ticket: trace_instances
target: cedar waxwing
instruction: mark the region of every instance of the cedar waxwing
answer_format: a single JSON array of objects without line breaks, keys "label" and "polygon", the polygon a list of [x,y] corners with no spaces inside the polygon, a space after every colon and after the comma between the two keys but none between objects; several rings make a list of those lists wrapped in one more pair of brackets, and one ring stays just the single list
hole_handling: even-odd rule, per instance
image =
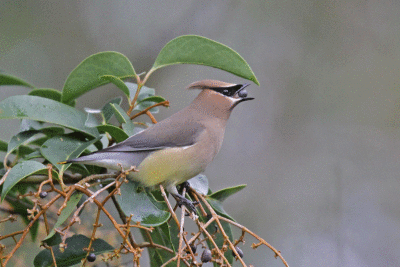
[{"label": "cedar waxwing", "polygon": [[135,166],[138,172],[131,172],[127,178],[139,182],[145,187],[155,187],[161,184],[177,199],[179,205],[183,204],[191,210],[195,212],[193,203],[178,193],[176,186],[197,175],[204,171],[206,167],[214,158],[221,148],[227,121],[234,107],[241,102],[254,99],[247,96],[246,88],[250,84],[232,84],[214,80],[204,80],[190,84],[187,89],[198,89],[202,90],[190,105],[166,119],[115,145],[76,159],[69,160],[63,163],[80,163],[99,166],[116,170],[120,170],[119,164],[125,169]]}]

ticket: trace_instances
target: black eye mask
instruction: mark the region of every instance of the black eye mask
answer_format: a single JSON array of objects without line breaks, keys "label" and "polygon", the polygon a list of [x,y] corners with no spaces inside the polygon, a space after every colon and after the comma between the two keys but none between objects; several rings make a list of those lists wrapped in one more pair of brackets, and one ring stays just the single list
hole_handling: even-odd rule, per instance
[{"label": "black eye mask", "polygon": [[244,98],[247,97],[247,91],[244,89],[251,84],[247,84],[241,85],[243,84],[238,84],[233,86],[227,87],[211,87],[210,89],[215,91],[226,96],[231,97],[232,97],[237,93],[240,98]]}]

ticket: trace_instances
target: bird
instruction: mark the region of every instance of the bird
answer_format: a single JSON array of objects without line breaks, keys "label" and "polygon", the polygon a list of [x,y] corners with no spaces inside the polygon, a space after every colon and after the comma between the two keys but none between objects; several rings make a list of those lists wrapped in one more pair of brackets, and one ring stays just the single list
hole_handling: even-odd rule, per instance
[{"label": "bird", "polygon": [[78,163],[103,167],[116,170],[121,168],[128,169],[134,166],[138,172],[132,172],[128,174],[128,179],[138,182],[144,187],[152,190],[161,184],[177,201],[179,206],[184,205],[195,213],[195,203],[178,193],[176,186],[203,172],[219,151],[223,142],[226,125],[232,111],[239,103],[255,99],[249,96],[246,87],[251,84],[235,84],[214,80],[202,80],[190,84],[186,89],[200,89],[200,92],[190,105],[167,118],[115,145],[75,159],[70,159],[61,163]]}]

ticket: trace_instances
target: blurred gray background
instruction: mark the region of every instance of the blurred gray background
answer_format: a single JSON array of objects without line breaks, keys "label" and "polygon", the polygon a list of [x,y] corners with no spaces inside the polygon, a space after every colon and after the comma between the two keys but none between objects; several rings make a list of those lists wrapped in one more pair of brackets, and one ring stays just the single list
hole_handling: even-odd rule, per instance
[{"label": "blurred gray background", "polygon": [[[244,183],[248,185],[246,189],[226,201],[226,210],[239,222],[258,234],[280,251],[291,266],[400,266],[400,203],[399,199],[400,123],[400,0],[366,0],[332,1],[327,0],[251,1],[191,1],[185,0],[143,1],[4,1],[0,2],[0,69],[24,79],[39,87],[61,89],[68,74],[86,57],[97,52],[110,50],[122,52],[130,59],[138,73],[149,70],[161,48],[171,39],[184,34],[197,34],[222,42],[240,53],[252,68],[262,86],[251,85],[249,92],[256,100],[239,105],[232,114],[220,153],[206,171],[213,190]],[[247,81],[222,71],[206,67],[182,65],[164,68],[155,72],[147,84],[171,102],[171,108],[162,110],[155,118],[162,119],[186,106],[198,93],[182,89],[191,82],[203,79],[216,79],[239,84]],[[122,94],[114,86],[104,86],[79,98],[78,107],[100,108],[108,98]],[[248,247],[254,241],[249,238],[244,249],[246,262],[255,266],[284,266],[269,250],[259,248],[256,252]],[[0,138],[7,141],[18,129],[18,121],[1,121]],[[27,93],[27,89],[15,87],[1,87],[0,100],[12,95]],[[26,250],[19,255],[26,257],[34,257]]]}]

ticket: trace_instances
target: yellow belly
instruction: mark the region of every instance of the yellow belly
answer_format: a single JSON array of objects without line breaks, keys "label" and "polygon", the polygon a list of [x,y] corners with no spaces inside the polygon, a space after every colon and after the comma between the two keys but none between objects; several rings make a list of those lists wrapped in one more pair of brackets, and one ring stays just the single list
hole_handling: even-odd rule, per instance
[{"label": "yellow belly", "polygon": [[205,168],[209,162],[208,157],[201,157],[199,151],[196,152],[195,145],[192,146],[176,148],[169,148],[157,151],[152,154],[142,161],[142,162],[138,167],[139,172],[133,173],[132,178],[147,187],[155,186],[160,184],[167,185],[176,185],[189,179],[204,171]]}]

